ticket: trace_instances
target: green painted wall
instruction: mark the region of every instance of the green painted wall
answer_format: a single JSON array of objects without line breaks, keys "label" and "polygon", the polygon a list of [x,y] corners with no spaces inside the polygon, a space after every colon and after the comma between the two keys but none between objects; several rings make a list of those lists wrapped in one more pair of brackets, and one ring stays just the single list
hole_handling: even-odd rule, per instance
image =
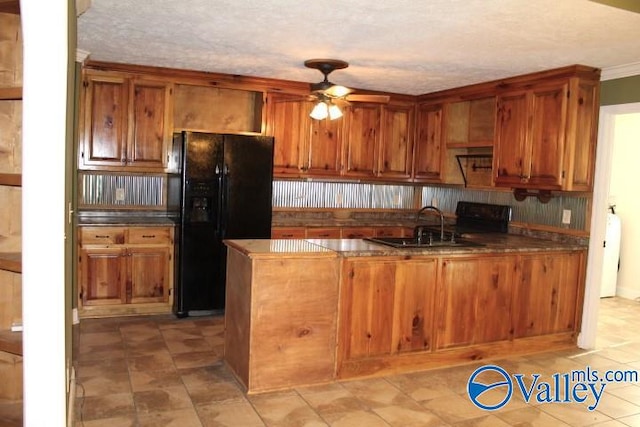
[{"label": "green painted wall", "polygon": [[640,102],[640,75],[610,80],[601,82],[600,99],[600,104],[603,106]]}]

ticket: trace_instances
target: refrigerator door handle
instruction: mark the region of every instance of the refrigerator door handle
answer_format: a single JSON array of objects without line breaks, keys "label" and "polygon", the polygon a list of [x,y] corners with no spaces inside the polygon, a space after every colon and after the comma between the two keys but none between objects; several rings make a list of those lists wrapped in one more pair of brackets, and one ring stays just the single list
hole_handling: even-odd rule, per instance
[{"label": "refrigerator door handle", "polygon": [[229,196],[230,179],[229,168],[227,164],[224,163],[222,177],[223,175],[222,184],[222,188],[220,200],[221,200],[221,208],[219,211],[219,216],[221,224],[221,237],[226,237],[227,217],[227,208]]},{"label": "refrigerator door handle", "polygon": [[218,197],[217,198],[216,224],[216,234],[221,237],[222,231],[222,216],[223,202],[222,198],[223,190],[223,175],[221,172],[219,165],[216,165],[215,170],[215,174],[217,178],[218,189],[217,190]]}]

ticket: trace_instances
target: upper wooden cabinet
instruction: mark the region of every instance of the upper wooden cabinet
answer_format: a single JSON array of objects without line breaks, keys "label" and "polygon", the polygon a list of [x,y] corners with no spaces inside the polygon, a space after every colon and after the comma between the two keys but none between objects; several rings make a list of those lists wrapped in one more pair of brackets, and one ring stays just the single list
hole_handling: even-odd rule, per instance
[{"label": "upper wooden cabinet", "polygon": [[598,82],[591,80],[571,77],[532,85],[528,88],[505,92],[498,96],[497,127],[493,168],[495,185],[516,188],[530,188],[556,190],[591,191],[593,176],[598,108]]},{"label": "upper wooden cabinet", "polygon": [[414,154],[413,171],[413,176],[416,181],[433,182],[441,182],[443,174],[444,152],[442,136],[442,120],[443,108],[442,104],[422,104],[418,106],[416,124],[416,141]]},{"label": "upper wooden cabinet", "polygon": [[344,169],[343,174],[347,176],[366,177],[374,177],[378,175],[379,171],[380,140],[381,134],[381,121],[382,111],[380,105],[374,104],[357,103],[350,106],[345,115],[345,125],[346,129],[345,133],[344,156]]},{"label": "upper wooden cabinet", "polygon": [[166,82],[129,77],[121,74],[95,73],[87,71],[83,79],[81,129],[80,134],[79,169],[107,169],[115,170],[122,168],[129,171],[162,171],[166,167],[168,150],[172,132],[171,111],[172,84]]},{"label": "upper wooden cabinet", "polygon": [[274,137],[274,176],[278,177],[305,176],[315,175],[320,176],[340,175],[341,165],[342,120],[313,120],[309,117],[313,104],[305,99],[303,95],[275,93],[269,93],[267,97],[268,112],[267,134]]},{"label": "upper wooden cabinet", "polygon": [[401,180],[406,180],[411,179],[413,155],[415,116],[415,106],[412,104],[400,104],[390,103],[383,107],[380,149],[379,172],[379,176],[386,179]]}]

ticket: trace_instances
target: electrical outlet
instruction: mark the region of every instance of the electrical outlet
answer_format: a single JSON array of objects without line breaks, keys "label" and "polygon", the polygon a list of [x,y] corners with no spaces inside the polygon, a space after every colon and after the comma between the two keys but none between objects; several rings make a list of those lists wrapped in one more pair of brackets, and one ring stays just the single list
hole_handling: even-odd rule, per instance
[{"label": "electrical outlet", "polygon": [[116,188],[115,193],[115,200],[118,201],[124,201],[125,199],[125,193],[124,188]]},{"label": "electrical outlet", "polygon": [[394,206],[400,206],[401,202],[401,195],[400,193],[396,193],[394,197]]},{"label": "electrical outlet", "polygon": [[562,212],[562,224],[563,224],[567,225],[571,223],[571,210],[565,209]]},{"label": "electrical outlet", "polygon": [[438,207],[438,201],[437,197],[432,197],[431,202],[431,206]]},{"label": "electrical outlet", "polygon": [[343,197],[342,193],[336,193],[335,196],[335,203],[337,207],[341,207],[343,203]]}]

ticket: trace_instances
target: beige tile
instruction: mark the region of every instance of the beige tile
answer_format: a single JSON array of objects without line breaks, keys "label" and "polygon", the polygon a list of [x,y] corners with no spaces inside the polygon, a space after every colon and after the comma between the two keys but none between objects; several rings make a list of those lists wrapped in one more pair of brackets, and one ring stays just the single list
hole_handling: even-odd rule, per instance
[{"label": "beige tile", "polygon": [[346,381],[342,383],[343,387],[363,402],[367,406],[372,409],[377,407],[394,405],[412,407],[416,404],[411,398],[383,378],[376,378],[363,380]]},{"label": "beige tile", "polygon": [[170,370],[152,371],[132,371],[130,374],[131,387],[134,392],[152,390],[160,388],[173,387],[183,385],[181,377],[176,369],[168,369]]},{"label": "beige tile", "polygon": [[392,405],[383,407],[378,407],[372,410],[392,426],[399,427],[433,427],[445,425],[444,421],[432,412],[417,404],[412,408]]},{"label": "beige tile", "polygon": [[85,421],[81,424],[78,422],[74,425],[77,427],[138,427],[137,418],[133,413],[131,415],[119,417],[98,419]]},{"label": "beige tile", "polygon": [[640,353],[627,351],[624,347],[617,347],[601,350],[600,355],[602,356],[620,363],[629,363],[636,362],[640,361]]},{"label": "beige tile", "polygon": [[131,387],[128,373],[121,374],[117,374],[98,376],[87,377],[76,381],[78,386],[77,395],[81,396],[84,392],[84,396],[96,396],[112,394],[131,393]]},{"label": "beige tile", "polygon": [[203,336],[199,328],[195,327],[183,327],[179,328],[174,328],[162,329],[161,332],[163,337],[166,341],[181,340],[197,338],[202,338]]},{"label": "beige tile", "polygon": [[168,351],[166,344],[161,337],[157,337],[145,340],[133,341],[128,341],[125,345],[125,352],[127,357],[136,357],[156,354],[157,353],[164,352]]},{"label": "beige tile", "polygon": [[640,427],[640,415],[632,415],[634,416],[620,418],[619,421],[623,423],[624,425],[634,427]]},{"label": "beige tile", "polygon": [[131,371],[158,371],[175,369],[174,362],[170,354],[166,349],[152,354],[127,358],[127,363]]},{"label": "beige tile", "polygon": [[219,360],[212,364],[205,366],[190,368],[179,369],[178,371],[182,378],[182,380],[187,387],[206,384],[213,384],[219,382],[234,382],[235,378],[233,375],[223,362]]},{"label": "beige tile", "polygon": [[540,410],[572,426],[578,427],[590,425],[611,420],[612,419],[597,410],[589,411],[585,405],[574,403],[553,403],[551,404],[544,404],[537,407],[541,409]]},{"label": "beige tile", "polygon": [[[596,410],[612,418],[618,418],[640,414],[640,406],[637,405],[614,395],[608,394],[605,392],[602,396]],[[636,403],[640,404],[640,400],[635,400]]]},{"label": "beige tile", "polygon": [[126,359],[99,359],[95,360],[78,361],[76,364],[76,376],[78,379],[98,376],[106,376],[122,374],[128,374],[128,369]]},{"label": "beige tile", "polygon": [[598,427],[628,427],[628,425],[623,423],[623,422],[616,420],[610,420],[612,421],[608,421],[601,423],[599,423],[594,426]]},{"label": "beige tile", "polygon": [[446,382],[440,381],[437,377],[430,381],[428,375],[424,375],[420,378],[415,380],[411,373],[404,375],[398,375],[386,378],[388,381],[410,397],[418,402],[422,402],[436,398],[449,395],[453,395],[456,393],[447,387]]},{"label": "beige tile", "polygon": [[186,339],[170,339],[165,340],[167,346],[169,350],[172,354],[183,353],[212,351],[213,350],[208,341],[204,338],[188,338]]},{"label": "beige tile", "polygon": [[80,346],[80,351],[78,351],[76,360],[77,362],[94,360],[117,359],[124,359],[126,355],[124,343],[119,343],[117,344],[113,344],[102,346],[88,346],[86,347]]},{"label": "beige tile", "polygon": [[201,427],[202,424],[194,408],[189,408],[162,412],[157,412],[145,414],[140,414],[138,417],[138,427]]},{"label": "beige tile", "polygon": [[110,331],[108,332],[100,332],[88,333],[82,334],[81,339],[81,343],[83,347],[91,347],[107,345],[120,344],[124,341],[120,331]]},{"label": "beige tile", "polygon": [[267,425],[272,426],[320,426],[327,425],[315,411],[294,391],[276,392],[249,396],[248,398],[257,412]]},{"label": "beige tile", "polygon": [[512,425],[504,421],[494,415],[488,415],[483,417],[466,420],[455,424],[454,427],[508,427]]},{"label": "beige tile", "polygon": [[245,400],[241,402],[218,402],[206,405],[196,407],[197,412],[204,427],[263,427],[267,424],[263,422],[250,403]]},{"label": "beige tile", "polygon": [[97,396],[91,396],[82,398],[78,398],[78,402],[77,406],[78,410],[76,418],[88,421],[97,419],[121,417],[126,417],[135,413],[133,398],[132,393],[117,394]]},{"label": "beige tile", "polygon": [[323,417],[329,420],[336,419],[347,413],[359,411],[368,409],[364,403],[339,383],[329,384],[297,388],[296,390],[311,407]]},{"label": "beige tile", "polygon": [[568,427],[569,425],[550,415],[540,410],[539,407],[529,407],[512,410],[500,410],[495,412],[495,416],[504,421],[510,425],[517,426],[540,427]]},{"label": "beige tile", "polygon": [[172,410],[191,408],[193,407],[189,394],[184,386],[175,386],[158,389],[142,391],[133,393],[133,398],[138,412],[148,413],[157,412],[164,412]]},{"label": "beige tile", "polygon": [[173,359],[177,368],[182,369],[200,367],[209,366],[217,363],[222,359],[219,355],[212,351],[201,351],[197,352],[174,354]]},{"label": "beige tile", "polygon": [[459,395],[453,395],[451,396],[444,396],[422,403],[423,406],[441,418],[446,422],[451,424],[463,421],[482,417],[487,415],[487,412],[475,406],[470,400]]},{"label": "beige tile", "polygon": [[244,394],[237,383],[233,382],[220,382],[216,383],[211,383],[192,386],[187,387],[189,394],[194,405],[202,405],[215,402],[234,401],[240,401],[244,400]]},{"label": "beige tile", "polygon": [[640,385],[626,384],[624,386],[612,389],[607,388],[605,392],[607,394],[613,395],[635,404],[640,404]]},{"label": "beige tile", "polygon": [[332,414],[328,421],[332,427],[361,427],[365,426],[370,427],[388,427],[389,424],[373,412],[365,410],[357,410],[355,411],[348,411],[348,412]]}]

